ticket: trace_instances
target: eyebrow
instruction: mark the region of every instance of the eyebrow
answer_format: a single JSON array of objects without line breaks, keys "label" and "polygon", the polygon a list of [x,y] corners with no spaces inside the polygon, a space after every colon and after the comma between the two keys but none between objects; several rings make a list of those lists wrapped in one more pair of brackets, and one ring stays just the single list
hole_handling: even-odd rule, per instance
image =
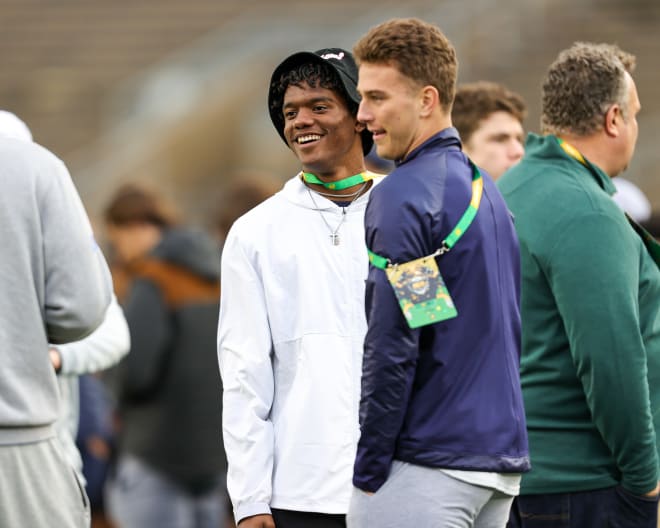
[{"label": "eyebrow", "polygon": [[[309,104],[311,105],[323,102],[327,102],[331,103],[334,101],[332,98],[325,96],[319,96],[305,102],[305,104]],[[292,102],[288,102],[283,105],[283,109],[291,106],[297,106],[299,105]]]},{"label": "eyebrow", "polygon": [[381,95],[385,94],[385,91],[380,89],[369,89],[371,90],[366,90],[360,93],[365,96],[368,95]]},{"label": "eyebrow", "polygon": [[507,131],[495,131],[490,133],[485,137],[490,138],[506,138],[511,137],[519,139],[524,137],[524,131],[519,132]]}]

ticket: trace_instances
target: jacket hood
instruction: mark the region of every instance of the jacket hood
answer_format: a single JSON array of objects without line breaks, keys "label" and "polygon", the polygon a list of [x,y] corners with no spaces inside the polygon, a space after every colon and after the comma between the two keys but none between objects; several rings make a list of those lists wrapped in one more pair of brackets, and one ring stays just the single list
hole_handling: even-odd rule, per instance
[{"label": "jacket hood", "polygon": [[220,276],[220,250],[211,237],[201,230],[189,229],[171,229],[165,231],[163,237],[160,242],[152,252],[152,256],[173,264],[183,267],[200,276],[212,280],[217,280]]}]

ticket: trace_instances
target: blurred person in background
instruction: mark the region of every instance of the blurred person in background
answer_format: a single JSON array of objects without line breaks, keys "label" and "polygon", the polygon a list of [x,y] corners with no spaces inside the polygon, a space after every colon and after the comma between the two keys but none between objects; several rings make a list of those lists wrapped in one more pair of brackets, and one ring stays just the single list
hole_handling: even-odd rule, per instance
[{"label": "blurred person in background", "polygon": [[520,161],[524,152],[523,144],[524,140],[523,123],[527,112],[525,103],[521,96],[502,85],[494,82],[482,81],[460,85],[457,89],[452,111],[452,122],[458,131],[463,145],[463,150],[472,161],[496,180],[508,169]]},{"label": "blurred person in background", "polygon": [[105,209],[107,235],[117,260],[131,278],[123,305],[131,336],[131,351],[118,365],[112,381],[117,398],[120,427],[116,468],[107,485],[106,504],[108,512],[119,528],[216,528],[224,522],[226,515],[225,481],[226,463],[222,446],[217,440],[221,425],[221,400],[217,391],[221,384],[215,354],[215,333],[219,303],[219,258],[216,244],[205,232],[179,227],[175,214],[157,192],[143,185],[127,184],[118,189]]},{"label": "blurred person in background", "polygon": [[642,190],[634,183],[620,176],[616,176],[612,181],[616,189],[615,193],[611,196],[614,200],[631,218],[637,222],[646,222],[651,216],[652,208],[648,199]]},{"label": "blurred person in background", "polygon": [[521,247],[523,273],[522,296],[522,342],[521,377],[530,443],[532,471],[522,477],[521,494],[513,503],[510,527],[562,526],[567,528],[614,527],[656,528],[658,493],[658,438],[660,423],[660,271],[649,249],[611,197],[615,190],[612,178],[624,171],[631,160],[638,135],[637,116],[641,106],[632,75],[636,58],[612,44],[577,43],[561,52],[549,68],[542,83],[542,135],[528,134],[524,159],[497,182],[514,216]]},{"label": "blurred person in background", "polygon": [[[7,528],[54,526],[61,528],[88,528],[90,521],[89,502],[81,482],[56,435],[56,423],[63,413],[50,345],[58,346],[84,338],[102,323],[111,299],[112,285],[105,260],[95,241],[90,223],[65,165],[50,152],[30,141],[31,135],[24,123],[6,111],[0,115],[0,185],[3,190],[0,200],[0,238],[3,242],[0,264],[0,293],[5,301],[0,318],[0,334],[3,338],[0,381],[0,526]],[[14,131],[9,133],[4,125],[9,122]]]},{"label": "blurred person in background", "polygon": [[415,18],[390,20],[371,29],[353,48],[359,65],[359,91],[362,97],[357,117],[371,130],[379,156],[396,161],[396,168],[373,190],[365,215],[365,236],[371,261],[366,286],[367,333],[365,337],[360,415],[361,432],[354,469],[354,488],[347,519],[350,528],[459,527],[505,527],[513,497],[519,492],[520,473],[529,469],[523,404],[518,373],[520,345],[519,287],[520,279],[518,243],[510,214],[491,178],[484,178],[463,152],[450,112],[454,96],[458,63],[453,45],[436,26]]},{"label": "blurred person in background", "polygon": [[216,200],[210,216],[210,225],[211,231],[222,247],[229,231],[234,222],[241,216],[273,195],[279,190],[279,186],[272,175],[253,171],[240,171],[229,178],[230,182],[222,191]]},{"label": "blurred person in background", "polygon": [[104,488],[112,463],[116,442],[116,431],[114,420],[116,407],[115,402],[103,380],[109,371],[104,370],[96,373],[84,374],[77,377],[79,400],[80,404],[75,443],[82,466],[82,471],[85,481],[85,486],[90,502],[92,516],[91,523],[91,528],[110,528],[114,526],[110,521],[106,513],[104,494]]},{"label": "blurred person in background", "polygon": [[368,261],[364,241],[363,216],[374,175],[365,171],[364,155],[372,146],[371,137],[356,117],[359,100],[356,90],[357,68],[349,51],[332,48],[292,54],[276,67],[271,77],[268,97],[270,116],[278,133],[301,163],[302,171],[286,182],[282,190],[234,222],[225,241],[222,256],[223,287],[218,332],[218,357],[224,385],[224,407],[223,436],[229,464],[228,487],[238,528],[344,528],[350,493],[351,470],[358,434],[358,406],[363,338],[366,329],[363,304]]},{"label": "blurred person in background", "polygon": [[[58,377],[62,407],[57,426],[58,436],[72,465],[75,469],[88,492],[92,517],[92,526],[103,525],[103,505],[97,494],[91,494],[81,452],[75,443],[81,428],[85,429],[90,418],[97,420],[111,417],[106,409],[94,406],[94,400],[105,393],[105,388],[100,382],[95,386],[97,394],[91,394],[89,389],[84,393],[80,390],[81,378],[92,373],[98,373],[113,366],[128,353],[130,344],[129,331],[121,308],[114,294],[102,322],[94,332],[82,340],[62,345],[50,344],[49,351],[52,364]],[[110,446],[107,441],[105,455],[102,459],[105,464],[109,464]],[[83,445],[83,453],[87,449]]]},{"label": "blurred person in background", "polygon": [[[103,321],[95,331],[84,339],[67,344],[49,346],[49,353],[52,365],[58,375],[61,405],[60,416],[56,425],[57,432],[68,459],[88,491],[93,526],[99,505],[90,495],[83,469],[83,460],[75,442],[79,427],[81,406],[86,404],[85,400],[80,398],[79,385],[79,376],[105,369],[117,363],[129,351],[129,334],[124,315],[113,294]],[[2,110],[0,114],[0,135],[29,142],[33,139],[29,127],[13,113]],[[87,414],[92,409],[86,409]]]}]

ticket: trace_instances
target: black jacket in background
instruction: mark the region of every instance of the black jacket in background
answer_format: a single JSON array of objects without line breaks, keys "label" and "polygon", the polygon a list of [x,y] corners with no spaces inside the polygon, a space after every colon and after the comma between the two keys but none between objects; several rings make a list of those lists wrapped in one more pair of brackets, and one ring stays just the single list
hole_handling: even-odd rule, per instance
[{"label": "black jacket in background", "polygon": [[131,350],[118,369],[117,385],[122,426],[120,450],[135,456],[194,492],[202,492],[211,487],[227,469],[221,434],[222,385],[217,363],[216,338],[220,288],[220,261],[218,247],[203,232],[188,230],[169,230],[150,256],[132,266],[133,280],[124,307],[131,335]]}]

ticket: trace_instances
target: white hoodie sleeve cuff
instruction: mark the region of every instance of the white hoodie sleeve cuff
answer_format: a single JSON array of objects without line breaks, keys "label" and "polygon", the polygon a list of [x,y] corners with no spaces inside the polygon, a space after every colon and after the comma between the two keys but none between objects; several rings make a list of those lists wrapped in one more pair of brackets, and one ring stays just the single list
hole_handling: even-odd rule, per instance
[{"label": "white hoodie sleeve cuff", "polygon": [[244,503],[236,507],[234,511],[235,520],[237,525],[243,519],[247,517],[264,514],[269,515],[271,514],[271,510],[268,503],[262,502],[255,502],[251,503]]}]

